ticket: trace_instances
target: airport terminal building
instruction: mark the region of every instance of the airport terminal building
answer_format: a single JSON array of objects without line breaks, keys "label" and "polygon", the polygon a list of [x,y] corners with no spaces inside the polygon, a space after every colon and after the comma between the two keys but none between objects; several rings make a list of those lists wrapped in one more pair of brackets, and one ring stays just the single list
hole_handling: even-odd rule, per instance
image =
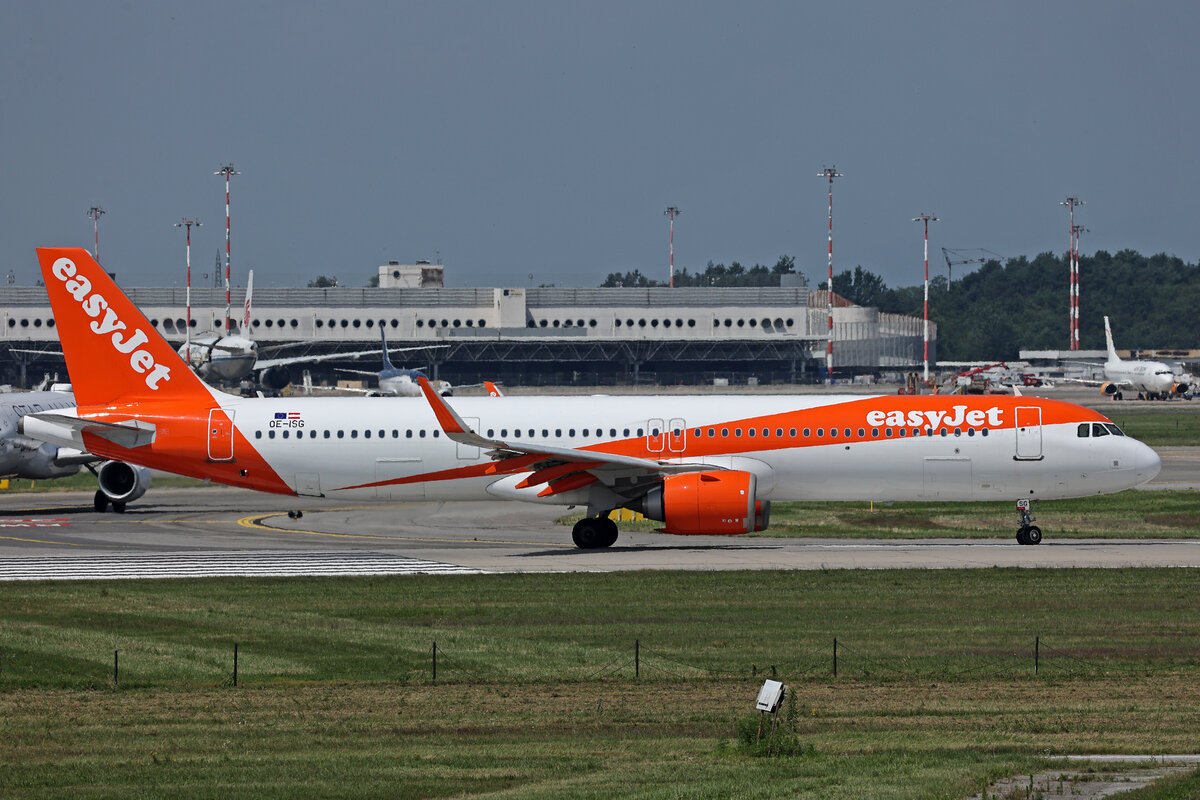
[{"label": "airport terminal building", "polygon": [[[458,384],[490,379],[514,385],[565,385],[761,383],[803,384],[824,381],[828,324],[825,291],[812,292],[805,286],[724,288],[444,288],[432,269],[419,269],[406,280],[381,280],[380,288],[258,288],[254,291],[251,335],[264,355],[303,355],[367,349],[378,346],[382,330],[390,348],[430,347],[393,357],[395,364],[427,368],[431,375]],[[833,339],[834,378],[841,380],[859,375],[909,371],[922,362],[922,319],[854,306],[835,296]],[[63,369],[52,314],[42,287],[0,287],[0,349],[8,349],[0,381],[24,386]],[[178,288],[134,288],[125,290],[161,334],[180,345],[186,333],[186,292]],[[192,289],[192,333],[223,329],[226,316],[223,289]],[[338,367],[375,370],[378,362],[368,359],[316,363],[309,369],[314,383],[336,384]],[[232,291],[233,331],[240,321],[245,289]],[[931,325],[931,361],[935,353],[936,326]]]}]

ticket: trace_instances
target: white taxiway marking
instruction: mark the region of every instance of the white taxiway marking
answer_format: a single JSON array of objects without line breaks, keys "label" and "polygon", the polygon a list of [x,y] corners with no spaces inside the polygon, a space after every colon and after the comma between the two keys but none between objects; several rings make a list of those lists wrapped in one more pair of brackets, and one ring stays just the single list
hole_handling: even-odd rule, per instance
[{"label": "white taxiway marking", "polygon": [[484,574],[482,570],[427,560],[363,552],[294,552],[226,551],[145,554],[11,558],[0,560],[0,580],[62,580],[215,577],[266,577],[436,574]]}]

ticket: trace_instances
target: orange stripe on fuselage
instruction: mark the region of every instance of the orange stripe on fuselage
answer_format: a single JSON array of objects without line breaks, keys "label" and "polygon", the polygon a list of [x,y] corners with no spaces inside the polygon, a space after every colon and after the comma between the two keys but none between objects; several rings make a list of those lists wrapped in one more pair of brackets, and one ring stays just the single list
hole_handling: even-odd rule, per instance
[{"label": "orange stripe on fuselage", "polygon": [[232,486],[279,494],[294,494],[292,489],[235,426],[233,430],[233,461],[208,461],[209,411],[220,407],[210,395],[208,406],[184,401],[165,403],[141,403],[128,406],[78,407],[79,417],[108,422],[122,422],[133,418],[155,425],[155,439],[151,444],[130,448],[119,446],[99,435],[84,432],[83,439],[88,452],[108,459],[123,460],[147,467],[185,476],[211,480]]},{"label": "orange stripe on fuselage", "polygon": [[[607,453],[653,459],[685,460],[694,458],[768,452],[782,449],[882,442],[900,438],[898,427],[904,427],[908,436],[924,436],[931,426],[935,435],[945,426],[950,434],[956,428],[994,431],[1014,429],[1017,408],[1041,408],[1042,425],[1110,420],[1098,412],[1062,401],[1040,398],[1001,396],[895,396],[870,397],[761,416],[700,425],[690,424],[684,432],[685,445],[681,451],[671,451],[666,444],[671,431],[660,432],[664,445],[662,450],[650,450],[646,435],[578,448],[582,452]],[[522,472],[548,456],[532,455],[502,461],[474,465],[344,487],[350,489],[451,480]],[[920,425],[888,425],[886,421],[902,412],[907,424],[911,414],[920,415]],[[836,438],[829,435],[831,427],[838,430]],[[882,424],[871,424],[882,413]],[[821,438],[815,435],[818,428],[825,433]],[[894,433],[889,437],[885,431],[890,427]],[[979,424],[965,424],[968,419]]]}]

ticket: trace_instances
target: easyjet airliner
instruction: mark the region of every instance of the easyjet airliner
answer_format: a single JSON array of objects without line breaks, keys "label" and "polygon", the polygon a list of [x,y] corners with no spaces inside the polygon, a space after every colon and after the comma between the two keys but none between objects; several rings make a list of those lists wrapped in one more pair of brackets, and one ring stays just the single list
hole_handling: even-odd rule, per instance
[{"label": "easyjet airliner", "polygon": [[37,251],[75,392],[76,407],[24,416],[25,433],[109,458],[261,491],[342,499],[507,499],[587,507],[588,515],[574,527],[573,539],[580,548],[609,547],[618,536],[608,512],[629,507],[663,523],[662,531],[675,534],[734,534],[767,529],[772,500],[1016,500],[1021,518],[1017,541],[1036,545],[1042,536],[1029,511],[1031,501],[1111,493],[1145,483],[1160,471],[1159,457],[1096,411],[1054,400],[1004,396],[798,396],[498,397],[454,399],[453,407],[421,380],[427,403],[388,398],[244,398],[223,393],[199,380],[83,248],[50,248]]}]

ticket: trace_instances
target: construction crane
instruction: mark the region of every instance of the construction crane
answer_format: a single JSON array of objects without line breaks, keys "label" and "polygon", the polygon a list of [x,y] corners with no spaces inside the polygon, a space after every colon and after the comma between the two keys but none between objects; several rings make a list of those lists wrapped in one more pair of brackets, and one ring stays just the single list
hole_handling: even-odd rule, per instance
[{"label": "construction crane", "polygon": [[980,264],[995,260],[1002,264],[1007,261],[1007,258],[985,249],[980,248],[966,249],[956,249],[941,247],[947,265],[948,275],[948,284],[952,282],[952,269],[953,265]]}]

